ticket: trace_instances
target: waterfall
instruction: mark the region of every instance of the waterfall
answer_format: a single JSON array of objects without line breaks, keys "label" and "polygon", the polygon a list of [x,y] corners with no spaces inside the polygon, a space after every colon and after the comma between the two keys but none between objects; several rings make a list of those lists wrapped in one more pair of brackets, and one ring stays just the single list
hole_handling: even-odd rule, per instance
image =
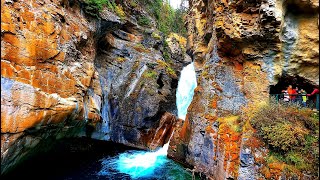
[{"label": "waterfall", "polygon": [[194,89],[195,89],[197,85],[196,74],[195,72],[193,63],[192,63],[187,66],[181,71],[181,75],[178,84],[178,86],[176,94],[176,103],[178,111],[178,117],[181,119],[185,120],[186,114],[187,114],[187,110],[193,98],[194,93]]},{"label": "waterfall", "polygon": [[[150,152],[142,151],[129,151],[121,154],[115,157],[103,159],[102,162],[102,168],[97,175],[111,176],[115,174],[110,173],[110,169],[112,170],[111,172],[118,172],[130,175],[130,177],[134,179],[139,178],[152,176],[156,173],[155,169],[169,166],[174,168],[175,166],[169,163],[169,159],[167,157],[167,152],[169,145],[169,141],[162,147],[155,151],[148,151]],[[189,106],[193,98],[194,90],[197,85],[196,78],[193,62],[187,66],[183,68],[178,84],[178,87],[176,95],[176,103],[178,111],[178,117],[184,120],[186,116],[188,106]]]}]

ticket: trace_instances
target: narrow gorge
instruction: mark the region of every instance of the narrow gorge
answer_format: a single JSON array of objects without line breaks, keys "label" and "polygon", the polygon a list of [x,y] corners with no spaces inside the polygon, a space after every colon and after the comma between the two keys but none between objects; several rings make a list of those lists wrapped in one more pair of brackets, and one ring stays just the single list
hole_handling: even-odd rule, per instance
[{"label": "narrow gorge", "polygon": [[[319,179],[319,0],[313,0],[168,0],[1,0],[1,176],[6,179],[26,178],[43,179],[209,179],[217,180],[230,179],[248,180],[261,179]],[[289,85],[298,90],[293,93],[289,92]]]}]

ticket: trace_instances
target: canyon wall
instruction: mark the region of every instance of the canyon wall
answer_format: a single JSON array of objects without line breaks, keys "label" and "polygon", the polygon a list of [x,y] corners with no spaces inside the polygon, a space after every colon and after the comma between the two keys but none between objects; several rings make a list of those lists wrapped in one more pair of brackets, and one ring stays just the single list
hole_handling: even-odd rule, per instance
[{"label": "canyon wall", "polygon": [[[277,85],[283,78],[295,83],[306,84],[310,86],[309,93],[319,85],[319,28],[318,1],[291,1],[269,0],[237,1],[215,0],[189,0],[190,7],[186,24],[188,31],[187,51],[195,63],[198,79],[198,83],[193,100],[189,107],[186,120],[176,125],[175,133],[171,141],[168,153],[169,157],[193,168],[214,179],[251,179],[286,178],[283,165],[267,164],[264,159],[267,155],[268,150],[258,137],[248,121],[250,113],[256,109],[260,102],[267,102],[269,98],[270,87]],[[309,177],[307,173],[300,176]]]},{"label": "canyon wall", "polygon": [[[190,58],[185,60],[186,55],[178,44],[179,37],[168,39],[169,46],[164,47],[164,37],[155,27],[155,22],[142,8],[127,1],[119,2],[113,6],[116,10],[111,10],[106,7],[100,11],[82,1],[48,0],[43,1],[33,0],[15,1],[1,0],[1,174],[5,173],[24,159],[39,151],[48,149],[57,140],[65,137],[84,136],[102,140],[110,140],[145,149],[153,149],[163,145],[168,139],[175,121],[175,94],[179,73],[182,67]],[[139,15],[149,17],[151,24],[147,27],[140,26],[136,21]],[[171,62],[166,61],[162,55],[165,51]]]}]

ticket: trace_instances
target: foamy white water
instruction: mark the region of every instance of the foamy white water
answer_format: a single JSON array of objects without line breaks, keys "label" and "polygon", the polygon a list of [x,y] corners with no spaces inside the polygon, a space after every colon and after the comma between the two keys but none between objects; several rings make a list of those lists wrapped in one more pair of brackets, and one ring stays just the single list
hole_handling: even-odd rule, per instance
[{"label": "foamy white water", "polygon": [[195,87],[196,89],[197,84],[196,75],[193,62],[187,66],[186,67],[185,66],[181,72],[181,73],[176,94],[176,103],[178,111],[178,117],[181,119],[185,120],[186,114],[187,114],[187,110],[193,98],[194,92]]},{"label": "foamy white water", "polygon": [[156,151],[128,151],[117,156],[112,158],[103,159],[102,162],[103,167],[97,175],[102,175],[113,176],[108,169],[113,169],[119,171],[117,172],[128,174],[133,179],[153,176],[155,169],[160,168],[166,164],[169,161],[167,157],[167,153],[169,142],[161,148]]}]

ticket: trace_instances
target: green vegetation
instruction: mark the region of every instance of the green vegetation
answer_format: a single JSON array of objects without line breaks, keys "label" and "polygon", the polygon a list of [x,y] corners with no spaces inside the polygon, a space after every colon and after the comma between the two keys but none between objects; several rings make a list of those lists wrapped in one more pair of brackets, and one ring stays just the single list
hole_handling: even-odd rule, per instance
[{"label": "green vegetation", "polygon": [[157,28],[166,35],[167,35],[171,32],[180,33],[178,34],[186,35],[186,30],[184,26],[184,22],[183,17],[185,16],[186,12],[185,10],[181,9],[176,10],[172,8],[167,0],[151,0],[153,1],[145,0],[138,0],[141,5],[141,6],[146,7],[145,8],[150,15],[154,17],[157,23]]},{"label": "green vegetation", "polygon": [[[184,20],[183,18],[186,14],[186,10],[182,8],[176,10],[172,8],[167,0],[129,0],[129,4],[132,8],[136,8],[140,6],[144,9],[155,19],[157,24],[157,28],[166,35],[172,32],[178,33],[182,35],[186,35],[186,30],[184,26]],[[100,12],[103,8],[105,6],[111,11],[117,14],[121,19],[125,19],[125,12],[120,4],[116,4],[114,0],[85,0],[86,5],[84,10],[90,15],[98,17],[98,12]],[[136,19],[138,19],[138,24],[142,26],[151,26],[151,20],[143,15],[142,15]]]},{"label": "green vegetation", "polygon": [[157,33],[155,32],[154,31],[151,35],[154,39],[161,40],[161,36]]},{"label": "green vegetation", "polygon": [[171,76],[177,77],[177,76],[174,69],[172,67],[168,66],[167,65],[166,72]]},{"label": "green vegetation", "polygon": [[175,70],[167,63],[166,62],[159,59],[160,60],[157,60],[158,67],[161,69],[165,69],[166,73],[173,78],[177,78],[177,76]]},{"label": "green vegetation", "polygon": [[153,71],[154,70],[151,70],[144,72],[142,76],[145,78],[149,78],[156,79],[157,77],[157,72]]},{"label": "green vegetation", "polygon": [[109,9],[113,10],[115,5],[114,1],[104,0],[85,0],[85,2],[87,5],[85,8],[86,12],[94,16],[97,16],[97,12],[100,12],[103,8],[103,6],[107,6]]},{"label": "green vegetation", "polygon": [[261,134],[263,138],[267,141],[269,145],[275,148],[286,152],[294,147],[299,146],[305,143],[305,139],[304,137],[306,134],[305,129],[298,126],[296,126],[292,123],[284,122],[278,122],[278,123],[261,127]]},{"label": "green vegetation", "polygon": [[142,26],[150,26],[151,22],[152,21],[148,18],[144,16],[140,17],[138,19],[138,24]]},{"label": "green vegetation", "polygon": [[131,0],[129,3],[131,7],[136,8],[138,5],[136,1],[135,0]]},{"label": "green vegetation", "polygon": [[172,61],[171,58],[171,56],[169,52],[169,46],[167,41],[165,39],[164,44],[164,51],[162,52],[163,56],[163,58],[164,58],[166,62]]},{"label": "green vegetation", "polygon": [[93,16],[99,17],[98,16],[98,12],[101,12],[104,6],[106,6],[109,10],[114,12],[122,19],[126,18],[125,17],[125,14],[121,5],[117,5],[114,0],[85,0],[85,4],[86,2],[87,6],[85,6],[85,11],[89,14]]},{"label": "green vegetation", "polygon": [[254,114],[251,123],[256,128],[258,133],[268,146],[270,150],[269,155],[266,159],[267,163],[280,162],[284,162],[288,165],[289,169],[293,167],[301,171],[309,170],[314,174],[316,174],[319,166],[318,158],[319,158],[318,142],[319,138],[319,123],[318,114],[309,109],[300,107],[294,104],[283,104],[275,102],[275,100],[271,99],[270,103],[261,107],[259,111]]}]

